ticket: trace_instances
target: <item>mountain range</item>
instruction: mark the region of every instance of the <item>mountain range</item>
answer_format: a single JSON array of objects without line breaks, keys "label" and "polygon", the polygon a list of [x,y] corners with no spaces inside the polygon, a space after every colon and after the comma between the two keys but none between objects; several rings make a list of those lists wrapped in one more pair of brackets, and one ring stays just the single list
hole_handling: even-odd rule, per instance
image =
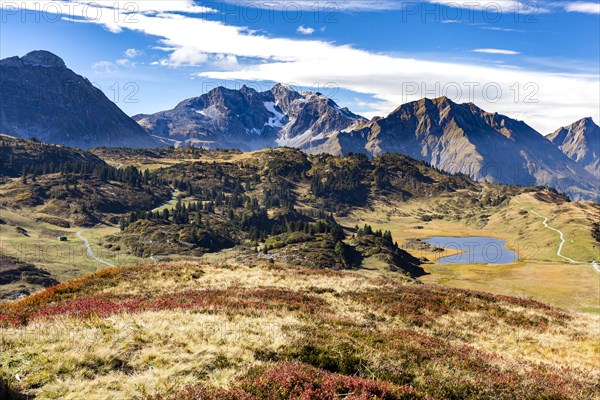
[{"label": "mountain range", "polygon": [[246,86],[236,90],[219,87],[201,96],[182,101],[174,109],[150,115],[137,115],[133,117],[136,121],[158,140],[168,144],[201,146],[207,148],[235,148],[246,151],[256,150],[267,147],[286,146],[301,148],[308,148],[312,142],[325,139],[335,132],[345,129],[358,122],[367,122],[364,118],[352,113],[346,108],[341,108],[333,101],[320,93],[306,92],[300,93],[283,84],[277,84],[270,91],[260,92]]},{"label": "mountain range", "polygon": [[318,92],[298,92],[283,84],[277,84],[269,91],[259,92],[246,86],[236,90],[218,87],[203,95],[182,101],[174,109],[151,114],[141,114],[130,118],[87,80],[68,69],[58,56],[44,51],[35,51],[21,58],[13,57],[0,61],[0,73],[2,88],[0,111],[0,133],[26,138],[36,137],[45,142],[85,148],[94,147],[121,147],[192,146],[208,148],[235,148],[246,151],[283,146],[295,147],[310,153],[328,153],[336,155],[359,153],[375,156],[388,152],[399,153],[421,160],[448,172],[466,174],[476,180],[510,184],[551,186],[568,194],[575,200],[588,199],[599,201],[600,156],[600,130],[591,118],[584,118],[545,137],[525,123],[497,113],[486,112],[472,103],[458,104],[447,98],[423,99],[401,105],[387,116],[368,120],[336,104],[333,100]]},{"label": "mountain range", "polygon": [[[525,123],[497,113],[486,112],[472,103],[458,104],[445,97],[434,99],[423,99],[402,105],[384,118],[376,118],[351,130],[337,132],[321,145],[310,151],[343,154],[351,152],[363,152],[373,156],[388,152],[405,154],[416,159],[426,161],[436,167],[449,172],[466,174],[476,180],[511,184],[549,186],[567,193],[574,199],[598,199],[598,179],[576,160],[570,158],[558,147]],[[585,162],[592,164],[595,156],[597,166],[598,156],[586,148],[581,148]],[[596,146],[600,138],[597,132],[587,129],[591,149],[594,140],[591,136],[595,135]],[[589,119],[589,127],[596,125]]]}]

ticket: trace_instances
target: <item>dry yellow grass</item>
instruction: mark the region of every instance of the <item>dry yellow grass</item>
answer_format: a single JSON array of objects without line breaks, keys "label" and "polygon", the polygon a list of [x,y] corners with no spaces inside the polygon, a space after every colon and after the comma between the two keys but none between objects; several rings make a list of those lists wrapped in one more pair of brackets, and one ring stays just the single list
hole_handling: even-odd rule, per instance
[{"label": "dry yellow grass", "polygon": [[[353,294],[387,290],[400,283],[393,274],[370,271],[340,272],[313,271],[276,265],[222,265],[192,262],[175,262],[140,268],[128,267],[123,276],[95,293],[141,295],[176,294],[191,290],[239,288],[274,288],[309,293],[322,299],[326,305],[314,315],[283,308],[269,311],[249,310],[196,311],[175,309],[134,313],[122,312],[102,318],[83,320],[65,316],[38,320],[25,327],[0,330],[0,369],[12,386],[36,395],[36,399],[140,399],[149,394],[172,394],[189,384],[200,382],[225,387],[232,385],[239,373],[249,366],[263,363],[257,356],[257,351],[281,349],[304,338],[304,329],[321,318],[343,321],[391,335],[398,329],[413,329],[417,332],[448,340],[455,345],[467,344],[482,351],[498,354],[513,368],[523,362],[546,363],[559,367],[570,366],[600,379],[596,366],[600,361],[600,317],[573,313],[567,323],[554,323],[543,329],[527,325],[513,325],[486,317],[488,311],[458,311],[438,317],[432,324],[411,327],[401,315],[393,316],[354,298]],[[541,318],[548,318],[542,309],[506,304],[502,308],[510,314]],[[383,362],[376,353],[371,356]]]},{"label": "dry yellow grass", "polygon": [[[34,324],[25,329],[10,332],[10,337],[3,337],[3,361],[12,363],[10,370],[13,380],[17,374],[22,379],[21,385],[42,388],[33,390],[38,399],[138,399],[148,394],[172,392],[200,379],[224,386],[229,383],[237,368],[254,360],[254,349],[278,345],[283,338],[282,328],[298,324],[294,317],[287,315],[274,315],[257,317],[220,314],[201,314],[183,311],[166,311],[135,314],[120,314],[107,319],[84,323],[72,318],[60,318],[47,322]],[[13,356],[7,357],[7,351]]]}]

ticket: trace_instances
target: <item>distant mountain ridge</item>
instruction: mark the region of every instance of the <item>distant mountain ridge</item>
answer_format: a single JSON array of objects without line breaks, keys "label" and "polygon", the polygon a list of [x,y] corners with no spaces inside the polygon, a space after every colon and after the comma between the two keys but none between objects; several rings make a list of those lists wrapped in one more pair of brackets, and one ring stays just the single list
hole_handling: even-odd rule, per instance
[{"label": "distant mountain ridge", "polygon": [[423,99],[401,105],[386,117],[374,119],[354,129],[335,133],[326,142],[310,151],[343,154],[354,152],[362,152],[373,156],[388,152],[404,154],[417,159],[427,161],[436,167],[449,172],[466,174],[476,180],[512,184],[550,186],[566,192],[574,199],[599,199],[598,189],[593,176],[527,124],[496,113],[486,112],[472,103],[458,104],[445,97],[434,99]]},{"label": "distant mountain ridge", "polygon": [[85,78],[68,69],[61,58],[47,51],[33,51],[22,57],[11,57],[0,61],[0,132],[22,138],[30,138],[35,137],[44,142],[84,148],[105,146],[116,147],[154,147],[158,144],[138,125]]},{"label": "distant mountain ridge", "polygon": [[236,148],[247,151],[256,150],[267,147],[290,146],[304,149],[310,147],[312,142],[326,139],[329,133],[348,128],[359,121],[367,121],[345,108],[340,108],[334,101],[319,93],[307,92],[298,92],[283,84],[277,84],[271,90],[260,92],[246,86],[236,90],[219,87],[201,96],[184,100],[173,109],[149,115],[137,115],[133,117],[137,122],[156,138],[166,144],[193,145],[208,148]]},{"label": "distant mountain ridge", "polygon": [[546,136],[548,140],[555,144],[563,153],[586,169],[586,170],[600,179],[600,127],[594,123],[591,117],[587,117],[579,120],[570,125],[561,128]]}]

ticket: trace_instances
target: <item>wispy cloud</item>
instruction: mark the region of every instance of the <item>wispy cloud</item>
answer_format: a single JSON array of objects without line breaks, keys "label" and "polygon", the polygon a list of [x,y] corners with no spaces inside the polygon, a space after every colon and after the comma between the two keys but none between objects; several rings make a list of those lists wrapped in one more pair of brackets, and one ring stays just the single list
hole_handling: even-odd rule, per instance
[{"label": "wispy cloud", "polygon": [[564,4],[564,9],[569,12],[576,12],[592,14],[600,14],[600,2],[595,3],[587,2],[571,2]]},{"label": "wispy cloud", "polygon": [[[545,5],[541,6],[542,3],[538,2],[534,2],[513,0],[482,0],[478,1],[464,0],[426,0],[425,2],[437,4],[448,7],[469,10],[483,10],[487,13],[505,13],[509,14],[522,13],[545,13],[550,11]],[[412,3],[416,5],[420,3]]]},{"label": "wispy cloud", "polygon": [[512,50],[501,49],[489,48],[480,48],[478,49],[471,50],[474,52],[481,53],[493,54],[508,55],[516,55],[520,54],[520,52]]},{"label": "wispy cloud", "polygon": [[488,30],[504,32],[518,32],[522,33],[526,32],[525,30],[512,28],[507,28],[495,26],[482,26],[481,29]]},{"label": "wispy cloud", "polygon": [[101,74],[108,75],[113,74],[120,70],[120,68],[127,68],[132,69],[137,67],[138,63],[135,59],[139,57],[143,54],[143,51],[133,48],[129,48],[123,52],[124,57],[113,61],[99,61],[92,65],[92,68],[96,74]]},{"label": "wispy cloud", "polygon": [[375,11],[396,10],[405,8],[409,2],[401,0],[356,0],[334,1],[325,1],[321,2],[313,0],[294,0],[294,2],[262,0],[247,0],[243,2],[236,0],[223,0],[227,3],[231,3],[241,7],[251,7],[263,9],[305,10],[323,13],[341,11]]},{"label": "wispy cloud", "polygon": [[303,25],[299,25],[296,31],[300,34],[305,35],[312,35],[315,31],[315,29],[310,27],[306,27]]},{"label": "wispy cloud", "polygon": [[[223,0],[224,3],[229,3],[227,10],[231,10],[230,5],[233,4],[237,7],[250,7],[269,10],[298,10],[325,13],[364,11],[379,11],[402,10],[409,13],[419,12],[420,7],[425,12],[432,9],[426,7],[426,3],[433,3],[442,6],[467,10],[484,10],[488,12],[493,12],[533,14],[546,13],[556,11],[564,11],[596,14],[600,13],[598,3],[579,1],[570,1],[560,2],[552,1],[506,0],[433,0],[410,1],[400,0],[364,0],[330,1],[319,2],[314,0],[296,0],[292,2],[263,0],[247,0],[243,2],[236,0]],[[222,12],[226,9],[219,10],[218,3],[211,3],[213,11]],[[84,0],[89,3],[92,0]],[[182,2],[186,0],[176,0]]]}]

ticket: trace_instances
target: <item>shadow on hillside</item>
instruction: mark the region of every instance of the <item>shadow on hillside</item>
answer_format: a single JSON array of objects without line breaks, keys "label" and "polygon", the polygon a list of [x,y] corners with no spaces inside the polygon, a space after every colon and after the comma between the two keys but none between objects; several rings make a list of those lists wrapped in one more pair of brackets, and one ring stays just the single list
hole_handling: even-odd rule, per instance
[{"label": "shadow on hillside", "polygon": [[31,400],[35,397],[22,394],[17,392],[10,387],[8,383],[4,378],[0,378],[0,399],[5,400]]}]

